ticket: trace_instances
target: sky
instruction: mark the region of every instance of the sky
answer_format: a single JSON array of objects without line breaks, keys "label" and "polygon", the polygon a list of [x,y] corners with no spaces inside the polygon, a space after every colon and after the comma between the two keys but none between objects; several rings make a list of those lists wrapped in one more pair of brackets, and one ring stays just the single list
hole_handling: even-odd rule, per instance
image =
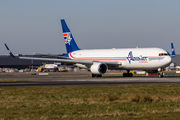
[{"label": "sky", "polygon": [[97,49],[120,48],[129,48],[140,47],[138,48],[155,47],[162,48],[170,52],[171,52],[170,44],[173,42],[175,47],[176,53],[180,53],[180,6],[180,1],[178,0],[116,0],[41,0],[0,0],[0,55],[4,55],[8,54],[4,45],[5,42],[14,54],[31,54],[35,53],[52,54],[57,54],[66,53],[65,45],[60,22],[60,19],[65,19],[66,22],[71,31],[76,42],[81,49]]}]

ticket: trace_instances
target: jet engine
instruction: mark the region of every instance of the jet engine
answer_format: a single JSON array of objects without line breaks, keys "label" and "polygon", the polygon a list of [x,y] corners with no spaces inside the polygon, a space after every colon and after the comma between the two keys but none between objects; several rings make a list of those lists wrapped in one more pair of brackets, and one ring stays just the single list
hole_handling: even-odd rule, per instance
[{"label": "jet engine", "polygon": [[106,72],[108,68],[106,64],[97,62],[94,62],[92,66],[90,67],[90,71],[94,74],[102,74],[106,73]]}]

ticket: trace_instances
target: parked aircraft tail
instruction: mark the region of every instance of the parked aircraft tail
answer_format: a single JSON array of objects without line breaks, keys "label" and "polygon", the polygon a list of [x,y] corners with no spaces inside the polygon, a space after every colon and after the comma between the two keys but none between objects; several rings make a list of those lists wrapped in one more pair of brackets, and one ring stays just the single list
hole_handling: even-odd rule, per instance
[{"label": "parked aircraft tail", "polygon": [[15,57],[6,44],[4,44],[10,55],[10,56]]},{"label": "parked aircraft tail", "polygon": [[80,50],[75,41],[73,37],[71,32],[70,31],[70,30],[67,25],[64,19],[61,19],[62,30],[63,32],[64,40],[67,52],[67,54],[73,51]]},{"label": "parked aircraft tail", "polygon": [[173,43],[171,43],[171,45],[172,55],[170,56],[175,57],[175,51]]}]

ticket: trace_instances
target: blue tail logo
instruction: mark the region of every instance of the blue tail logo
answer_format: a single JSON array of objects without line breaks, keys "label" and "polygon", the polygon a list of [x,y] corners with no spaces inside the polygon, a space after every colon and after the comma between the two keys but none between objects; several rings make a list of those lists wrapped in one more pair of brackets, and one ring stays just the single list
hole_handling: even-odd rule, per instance
[{"label": "blue tail logo", "polygon": [[175,57],[175,51],[173,43],[171,43],[171,45],[172,55],[170,56]]},{"label": "blue tail logo", "polygon": [[70,30],[67,25],[64,19],[62,19],[61,22],[62,28],[64,39],[65,44],[67,52],[68,55],[71,51],[72,52],[78,50],[80,50],[75,41],[73,37],[71,32],[70,31]]},{"label": "blue tail logo", "polygon": [[63,33],[64,39],[65,44],[69,44],[70,45],[72,38],[71,37],[71,33],[69,32],[65,33]]}]

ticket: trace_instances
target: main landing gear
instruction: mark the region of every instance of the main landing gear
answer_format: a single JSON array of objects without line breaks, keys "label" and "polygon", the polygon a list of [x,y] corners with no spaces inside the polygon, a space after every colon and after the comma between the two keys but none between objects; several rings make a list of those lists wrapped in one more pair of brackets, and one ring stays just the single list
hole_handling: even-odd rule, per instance
[{"label": "main landing gear", "polygon": [[102,75],[100,74],[92,74],[92,77],[102,77]]},{"label": "main landing gear", "polygon": [[127,73],[123,73],[123,77],[133,77],[133,74],[128,72],[130,72],[130,70],[127,70]]}]

